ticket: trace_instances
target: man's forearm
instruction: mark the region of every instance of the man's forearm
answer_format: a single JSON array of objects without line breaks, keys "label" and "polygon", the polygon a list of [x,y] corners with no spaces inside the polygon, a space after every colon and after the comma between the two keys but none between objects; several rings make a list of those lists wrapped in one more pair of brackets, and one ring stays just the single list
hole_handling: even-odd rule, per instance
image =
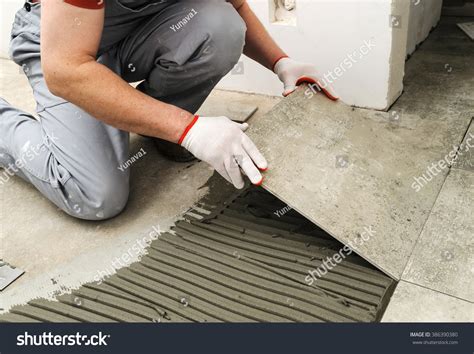
[{"label": "man's forearm", "polygon": [[261,22],[257,17],[248,4],[245,1],[237,10],[247,25],[246,44],[244,48],[244,54],[271,70],[277,59],[286,56],[286,54],[271,37]]},{"label": "man's forearm", "polygon": [[161,138],[176,143],[185,129],[193,119],[193,114],[172,105],[164,103],[142,93],[131,86],[113,72],[103,65],[91,60],[83,63],[67,71],[67,77],[62,77],[56,73],[52,73],[47,81],[53,93],[80,107],[96,118],[110,125],[125,131]]}]

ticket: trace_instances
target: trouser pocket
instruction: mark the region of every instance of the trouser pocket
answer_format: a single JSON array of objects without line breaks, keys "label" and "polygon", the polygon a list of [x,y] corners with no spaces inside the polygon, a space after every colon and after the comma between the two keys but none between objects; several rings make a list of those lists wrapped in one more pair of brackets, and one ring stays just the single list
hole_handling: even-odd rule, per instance
[{"label": "trouser pocket", "polygon": [[30,11],[27,11],[24,7],[17,11],[14,21],[12,25],[10,40],[9,53],[10,56],[13,61],[20,65],[26,60],[36,57],[40,58],[40,13],[39,4],[31,5]]}]

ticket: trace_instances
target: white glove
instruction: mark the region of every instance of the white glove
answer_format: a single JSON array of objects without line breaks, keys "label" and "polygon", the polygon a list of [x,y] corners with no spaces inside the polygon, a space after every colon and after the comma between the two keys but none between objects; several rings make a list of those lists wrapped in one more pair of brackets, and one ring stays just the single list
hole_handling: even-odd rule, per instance
[{"label": "white glove", "polygon": [[189,151],[197,158],[208,163],[221,175],[238,189],[242,189],[245,185],[241,170],[245,173],[253,184],[259,185],[264,181],[259,169],[264,172],[268,166],[267,162],[254,144],[244,132],[248,129],[248,124],[239,124],[232,121],[226,117],[200,117],[196,116],[193,122],[188,126],[180,140],[180,144]]},{"label": "white glove", "polygon": [[332,100],[337,100],[337,97],[332,88],[322,77],[313,64],[301,63],[290,58],[284,57],[277,61],[274,67],[274,71],[278,76],[280,80],[284,83],[284,89],[283,96],[287,96],[294,92],[298,86],[304,82],[314,84],[316,84],[326,96]]}]

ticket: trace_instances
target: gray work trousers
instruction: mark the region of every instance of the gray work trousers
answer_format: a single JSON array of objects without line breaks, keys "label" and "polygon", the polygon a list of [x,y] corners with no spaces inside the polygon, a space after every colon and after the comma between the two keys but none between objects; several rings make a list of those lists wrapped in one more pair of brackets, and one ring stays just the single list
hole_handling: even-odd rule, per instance
[{"label": "gray work trousers", "polygon": [[[127,203],[129,192],[129,169],[119,169],[129,158],[129,133],[119,130],[96,119],[77,106],[53,95],[48,89],[41,70],[40,44],[40,4],[33,4],[28,12],[24,7],[17,12],[12,31],[10,53],[13,60],[22,67],[32,87],[37,104],[38,120],[31,115],[12,106],[0,97],[0,167],[0,183],[4,183],[13,172],[32,184],[53,203],[71,216],[88,220],[100,220],[110,218],[120,213]],[[97,61],[111,69],[129,83],[143,80],[138,89],[159,100],[195,113],[221,78],[229,72],[237,62],[242,52],[245,40],[246,25],[232,5],[223,0],[161,0],[136,2],[133,7],[127,7],[125,0],[106,0],[105,24]]]}]

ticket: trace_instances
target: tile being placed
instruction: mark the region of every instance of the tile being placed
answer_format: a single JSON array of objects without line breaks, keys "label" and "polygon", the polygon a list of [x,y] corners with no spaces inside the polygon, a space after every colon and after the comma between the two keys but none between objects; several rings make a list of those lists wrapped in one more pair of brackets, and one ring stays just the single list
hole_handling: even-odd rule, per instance
[{"label": "tile being placed", "polygon": [[474,302],[474,225],[473,221],[474,199],[474,173],[463,170],[452,169],[448,176],[420,237],[403,275],[401,279],[450,295],[469,301]]},{"label": "tile being placed", "polygon": [[474,322],[474,305],[466,301],[449,296],[417,285],[401,281],[397,286],[383,317],[381,322]]},{"label": "tile being placed", "polygon": [[343,243],[350,245],[362,256],[393,277],[399,279],[448,172],[446,164],[434,175],[417,189],[417,184],[430,167],[445,159],[453,144],[460,143],[471,119],[463,112],[451,112],[448,108],[429,101],[426,108],[422,103],[416,110],[416,102],[406,102],[413,106],[405,113],[403,105],[396,105],[394,110],[389,113],[355,109],[340,102],[335,103],[320,95],[312,96],[303,88],[278,105],[266,116],[252,121],[250,135],[269,161],[264,187]]},{"label": "tile being placed", "polygon": [[229,102],[228,100],[223,100],[218,97],[210,97],[204,104],[198,112],[199,115],[204,116],[213,117],[222,116],[226,116],[236,122],[242,123],[247,121],[258,109],[258,107],[250,103],[244,102],[242,100],[238,100],[233,102]]}]

